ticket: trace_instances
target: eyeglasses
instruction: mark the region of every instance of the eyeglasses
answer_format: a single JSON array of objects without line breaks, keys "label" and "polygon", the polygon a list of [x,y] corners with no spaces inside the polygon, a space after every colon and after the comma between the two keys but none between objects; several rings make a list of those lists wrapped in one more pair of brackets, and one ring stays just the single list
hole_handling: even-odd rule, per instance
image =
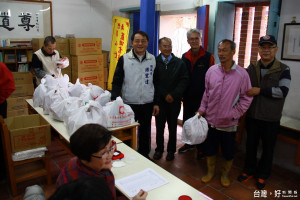
[{"label": "eyeglasses", "polygon": [[197,38],[188,38],[189,41],[196,41],[200,40],[200,37],[195,37]]},{"label": "eyeglasses", "polygon": [[265,50],[271,50],[276,48],[278,46],[259,46],[260,49]]},{"label": "eyeglasses", "polygon": [[91,155],[91,157],[93,157],[101,159],[106,159],[109,154],[114,152],[116,148],[116,143],[113,139],[112,141],[112,145],[109,149],[108,151],[104,152],[101,156]]},{"label": "eyeglasses", "polygon": [[135,40],[132,42],[136,43],[140,43],[144,44],[148,42],[147,40]]}]

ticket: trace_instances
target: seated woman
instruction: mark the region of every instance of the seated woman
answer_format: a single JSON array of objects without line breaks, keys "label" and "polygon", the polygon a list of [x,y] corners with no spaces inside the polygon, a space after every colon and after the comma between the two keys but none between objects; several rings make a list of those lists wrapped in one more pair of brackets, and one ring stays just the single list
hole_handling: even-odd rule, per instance
[{"label": "seated woman", "polygon": [[[96,124],[86,124],[78,129],[70,138],[70,147],[72,152],[76,157],[73,158],[65,165],[57,179],[56,184],[58,187],[62,185],[78,179],[84,177],[93,176],[103,178],[107,182],[112,194],[115,200],[117,199],[116,194],[114,174],[111,172],[112,164],[112,158],[116,145],[115,143],[111,141],[112,133],[108,130],[100,125]],[[141,190],[132,200],[142,200],[146,199],[147,192]]]}]

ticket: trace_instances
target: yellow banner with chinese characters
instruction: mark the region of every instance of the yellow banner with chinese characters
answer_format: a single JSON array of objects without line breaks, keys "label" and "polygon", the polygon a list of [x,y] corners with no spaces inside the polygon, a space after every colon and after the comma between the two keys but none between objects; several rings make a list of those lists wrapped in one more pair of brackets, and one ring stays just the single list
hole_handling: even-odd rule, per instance
[{"label": "yellow banner with chinese characters", "polygon": [[111,47],[110,64],[109,69],[108,86],[108,90],[112,90],[112,84],[113,78],[117,63],[119,59],[122,55],[126,53],[127,47],[128,38],[130,26],[129,19],[117,16],[113,16],[112,38]]}]

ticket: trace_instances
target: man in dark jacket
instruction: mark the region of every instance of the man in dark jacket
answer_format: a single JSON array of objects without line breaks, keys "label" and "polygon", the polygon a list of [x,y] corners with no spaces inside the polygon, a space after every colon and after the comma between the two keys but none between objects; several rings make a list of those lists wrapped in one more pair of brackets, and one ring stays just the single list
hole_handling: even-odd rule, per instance
[{"label": "man in dark jacket", "polygon": [[183,61],[175,56],[172,52],[172,42],[170,38],[164,37],[159,40],[159,49],[161,53],[156,59],[156,66],[158,70],[159,78],[159,103],[160,111],[156,118],[156,141],[157,147],[154,154],[153,158],[157,160],[161,158],[164,151],[164,135],[165,123],[168,122],[169,135],[169,139],[167,149],[167,153],[166,160],[170,161],[174,159],[174,153],[176,152],[177,130],[177,119],[180,112],[181,104],[181,99],[184,91],[188,83],[188,75],[186,67]]},{"label": "man in dark jacket", "polygon": [[[214,56],[210,53],[204,50],[201,45],[202,41],[202,35],[198,29],[192,29],[187,32],[187,41],[192,48],[187,52],[182,55],[182,59],[186,65],[188,70],[189,78],[189,84],[186,89],[183,96],[183,123],[188,119],[194,116],[200,106],[203,94],[205,90],[205,76],[207,71],[209,67],[215,64],[215,60]],[[197,159],[203,157],[203,150],[204,152],[203,144],[199,144],[201,145],[197,145],[198,152]],[[193,148],[194,146],[186,144],[179,149],[179,154]]]},{"label": "man in dark jacket", "polygon": [[[265,185],[265,180],[270,176],[272,167],[273,155],[279,129],[281,116],[285,100],[288,93],[291,80],[290,68],[276,59],[275,56],[278,48],[276,39],[271,35],[267,35],[260,38],[258,45],[259,49],[260,60],[250,64],[247,70],[251,80],[252,88],[247,93],[248,96],[254,96],[253,101],[247,113],[246,124],[247,135],[245,167],[242,174],[237,178],[241,182],[246,181],[255,176],[257,179],[256,185],[258,189],[263,189]],[[260,138],[262,141],[263,153],[257,166],[257,151]]]}]

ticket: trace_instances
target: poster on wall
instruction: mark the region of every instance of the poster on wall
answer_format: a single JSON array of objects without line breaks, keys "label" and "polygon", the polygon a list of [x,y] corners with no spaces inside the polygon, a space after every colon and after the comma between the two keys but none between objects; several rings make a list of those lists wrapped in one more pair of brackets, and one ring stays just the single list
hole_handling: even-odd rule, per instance
[{"label": "poster on wall", "polygon": [[117,16],[113,16],[112,37],[111,48],[110,63],[109,70],[108,85],[108,89],[112,91],[112,83],[113,77],[117,63],[119,59],[122,55],[126,53],[127,47],[128,37],[129,33],[130,25],[129,19]]},{"label": "poster on wall", "polygon": [[282,50],[281,59],[283,60],[287,60],[300,61],[300,23],[289,23],[284,25],[284,29],[283,40]]},{"label": "poster on wall", "polygon": [[40,2],[18,1],[0,1],[0,35],[1,39],[22,40],[27,40],[33,38],[43,38],[48,35],[52,35],[51,5],[51,2]]}]

